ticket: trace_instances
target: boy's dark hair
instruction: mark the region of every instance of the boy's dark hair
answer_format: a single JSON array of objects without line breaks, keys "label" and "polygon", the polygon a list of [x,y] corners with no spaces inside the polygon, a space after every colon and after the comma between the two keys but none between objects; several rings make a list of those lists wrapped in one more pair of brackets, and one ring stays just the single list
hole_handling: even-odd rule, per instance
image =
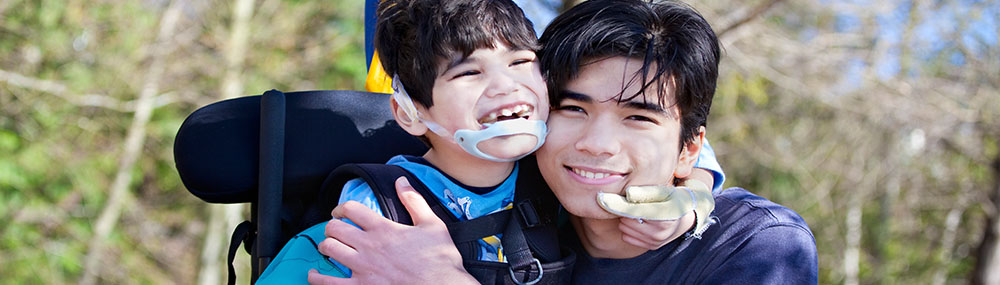
[{"label": "boy's dark hair", "polygon": [[[603,59],[621,56],[631,58],[642,64],[639,74],[622,76],[633,76],[627,84],[642,84],[639,92],[635,94],[619,94],[615,99],[619,102],[625,102],[643,94],[651,86],[666,87],[672,77],[675,81],[675,99],[681,113],[681,130],[680,137],[682,144],[691,142],[699,127],[705,125],[716,86],[720,48],[717,38],[707,21],[692,8],[680,2],[627,0],[591,0],[579,4],[556,18],[546,29],[541,38],[540,67],[548,83],[550,100],[554,105],[559,103],[564,95],[562,88],[571,80],[577,76],[582,66]],[[669,98],[666,88],[660,88],[656,98],[661,106],[668,106]],[[652,76],[649,82],[645,81],[646,76]],[[627,86],[622,86],[622,93]]]},{"label": "boy's dark hair", "polygon": [[538,51],[537,39],[531,23],[516,4],[509,0],[385,0],[380,3],[377,10],[377,19],[374,44],[386,73],[390,75],[398,74],[399,79],[412,99],[429,109],[433,104],[431,91],[438,73],[438,60],[443,59],[450,59],[457,54],[466,57],[479,48],[496,48],[495,43],[499,42],[514,50],[525,50]]}]

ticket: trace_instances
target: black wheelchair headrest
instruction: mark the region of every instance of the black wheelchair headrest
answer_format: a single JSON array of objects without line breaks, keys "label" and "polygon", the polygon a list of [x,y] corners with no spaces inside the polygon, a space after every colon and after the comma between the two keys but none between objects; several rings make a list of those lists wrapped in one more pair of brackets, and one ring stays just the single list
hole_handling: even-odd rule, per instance
[{"label": "black wheelchair headrest", "polygon": [[[285,196],[302,194],[318,190],[327,174],[339,165],[346,163],[383,163],[396,154],[422,155],[427,149],[424,144],[398,127],[393,120],[389,109],[388,94],[353,91],[307,91],[285,93],[284,162],[283,188]],[[184,184],[191,193],[205,201],[215,203],[237,203],[252,202],[257,200],[261,109],[261,96],[248,96],[210,104],[195,111],[182,124],[175,139],[174,152],[176,167]]]}]

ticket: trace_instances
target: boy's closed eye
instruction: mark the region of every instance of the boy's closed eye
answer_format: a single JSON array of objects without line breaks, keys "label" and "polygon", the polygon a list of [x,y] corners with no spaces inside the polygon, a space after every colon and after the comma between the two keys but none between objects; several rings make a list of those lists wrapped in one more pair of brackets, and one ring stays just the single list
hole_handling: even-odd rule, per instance
[{"label": "boy's closed eye", "polygon": [[513,66],[521,65],[527,63],[533,63],[537,61],[537,57],[533,51],[521,50],[512,54],[511,58],[515,58],[513,59],[510,65]]},{"label": "boy's closed eye", "polygon": [[466,70],[468,71],[463,71],[459,73],[452,77],[452,79],[456,79],[467,76],[472,76],[480,74],[481,73],[477,70]]},{"label": "boy's closed eye", "polygon": [[519,59],[514,61],[511,64],[511,66],[516,66],[521,65],[527,63],[531,63],[535,61],[531,59]]}]

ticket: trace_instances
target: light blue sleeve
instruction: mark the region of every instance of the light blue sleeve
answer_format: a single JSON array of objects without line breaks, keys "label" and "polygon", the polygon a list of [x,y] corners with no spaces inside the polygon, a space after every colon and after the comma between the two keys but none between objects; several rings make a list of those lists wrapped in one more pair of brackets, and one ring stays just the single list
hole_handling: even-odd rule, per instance
[{"label": "light blue sleeve", "polygon": [[707,137],[705,140],[697,162],[696,161],[695,167],[704,169],[709,171],[713,174],[714,182],[712,188],[713,194],[721,191],[725,179],[725,175],[721,166],[716,158],[714,150],[709,143]]},{"label": "light blue sleeve", "polygon": [[[324,275],[347,278],[351,276],[351,271],[344,265],[319,253],[317,246],[325,237],[325,227],[328,222],[321,222],[301,232],[289,240],[257,280],[257,284],[307,284],[308,271],[314,268]],[[378,214],[382,214],[378,201],[369,185],[361,179],[354,179],[346,183],[341,193],[338,204],[351,200],[356,201],[370,208]],[[349,220],[343,219],[347,223],[358,226]]]},{"label": "light blue sleeve", "polygon": [[[357,178],[349,181],[345,184],[338,201],[338,205],[350,201],[356,201],[373,210],[377,214],[382,215],[381,208],[373,191],[367,183],[363,179]],[[354,223],[346,219],[344,221],[354,225]]]},{"label": "light blue sleeve", "polygon": [[[338,205],[350,201],[356,201],[371,209],[378,215],[382,215],[380,205],[373,191],[367,183],[363,179],[357,178],[349,181],[345,184],[338,201]],[[347,278],[352,275],[351,270],[342,264],[331,258],[326,258],[330,261],[341,271],[346,273]],[[361,228],[348,219],[344,218],[340,220],[359,228]]]}]

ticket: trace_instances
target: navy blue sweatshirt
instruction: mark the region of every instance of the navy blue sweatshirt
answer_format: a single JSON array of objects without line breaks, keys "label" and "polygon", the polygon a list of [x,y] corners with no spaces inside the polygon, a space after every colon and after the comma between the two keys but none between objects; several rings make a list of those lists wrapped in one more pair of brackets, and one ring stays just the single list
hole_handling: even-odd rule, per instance
[{"label": "navy blue sweatshirt", "polygon": [[655,251],[650,251],[636,257],[627,259],[592,258],[582,247],[571,226],[567,225],[561,233],[560,240],[569,241],[568,246],[576,251],[577,259],[573,283],[578,284],[816,284],[818,280],[818,268],[817,253],[814,236],[805,222],[795,211],[739,188],[730,188],[715,194],[716,205],[713,215],[720,221],[704,232],[701,239],[681,237]]}]

